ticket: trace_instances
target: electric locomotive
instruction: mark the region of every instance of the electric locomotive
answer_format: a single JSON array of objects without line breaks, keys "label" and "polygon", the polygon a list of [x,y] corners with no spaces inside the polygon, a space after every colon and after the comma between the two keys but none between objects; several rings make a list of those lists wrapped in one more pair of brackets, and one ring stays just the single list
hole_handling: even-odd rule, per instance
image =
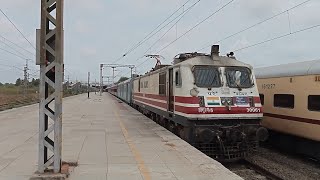
[{"label": "electric locomotive", "polygon": [[208,155],[218,160],[225,161],[229,161],[241,159],[245,157],[257,148],[260,140],[265,140],[268,136],[268,131],[259,125],[263,114],[255,77],[252,66],[239,61],[231,53],[226,56],[219,56],[219,46],[213,45],[211,54],[195,53],[186,53],[180,54],[175,57],[172,65],[158,65],[151,71],[145,74],[118,85],[117,96],[124,100],[124,84],[133,89],[130,92],[132,98],[125,101],[161,125],[165,127]]}]

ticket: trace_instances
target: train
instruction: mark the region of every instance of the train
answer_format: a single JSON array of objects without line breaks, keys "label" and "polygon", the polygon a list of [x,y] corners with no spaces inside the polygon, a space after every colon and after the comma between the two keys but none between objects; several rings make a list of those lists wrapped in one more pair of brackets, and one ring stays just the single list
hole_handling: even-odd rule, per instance
[{"label": "train", "polygon": [[255,69],[260,97],[264,111],[264,116],[262,122],[262,126],[266,127],[270,131],[270,136],[268,141],[279,148],[304,155],[315,159],[320,160],[320,60],[315,60],[311,61],[307,61],[259,68]]},{"label": "train", "polygon": [[194,53],[181,53],[174,57],[172,65],[157,65],[150,71],[143,75],[133,77],[125,81],[108,88],[107,91],[119,98],[155,121],[209,156],[221,161],[234,161],[245,158],[257,149],[259,145],[259,141],[267,140],[268,134],[268,130],[260,125],[263,115],[262,108],[253,67],[236,59],[232,51],[225,56],[219,56],[219,45],[213,45],[210,54],[193,52]]}]

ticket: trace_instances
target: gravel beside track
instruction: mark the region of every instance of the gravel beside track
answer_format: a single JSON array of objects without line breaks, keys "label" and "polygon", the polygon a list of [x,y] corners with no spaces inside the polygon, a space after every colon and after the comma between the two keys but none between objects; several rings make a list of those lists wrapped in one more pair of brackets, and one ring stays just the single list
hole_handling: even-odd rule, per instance
[{"label": "gravel beside track", "polygon": [[[254,155],[246,159],[246,163],[240,162],[238,164],[236,163],[232,166],[228,167],[229,169],[245,179],[251,180],[270,179],[296,180],[313,180],[320,179],[320,162],[315,161],[302,157],[295,155],[290,155],[282,153],[272,149],[260,148]],[[274,175],[274,177],[266,175],[262,172],[267,172],[270,174]]]}]

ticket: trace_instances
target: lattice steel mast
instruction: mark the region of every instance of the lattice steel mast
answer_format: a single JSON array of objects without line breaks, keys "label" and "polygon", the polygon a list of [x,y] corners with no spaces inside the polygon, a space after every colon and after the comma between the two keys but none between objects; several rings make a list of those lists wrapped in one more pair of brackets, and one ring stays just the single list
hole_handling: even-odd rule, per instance
[{"label": "lattice steel mast", "polygon": [[40,51],[40,57],[37,61],[37,64],[40,65],[40,99],[39,122],[39,146],[38,169],[39,173],[43,173],[48,168],[53,165],[53,169],[55,173],[59,173],[61,169],[61,157],[62,135],[62,116],[63,68],[63,0],[41,0],[41,26],[39,42],[40,45],[36,51]]}]

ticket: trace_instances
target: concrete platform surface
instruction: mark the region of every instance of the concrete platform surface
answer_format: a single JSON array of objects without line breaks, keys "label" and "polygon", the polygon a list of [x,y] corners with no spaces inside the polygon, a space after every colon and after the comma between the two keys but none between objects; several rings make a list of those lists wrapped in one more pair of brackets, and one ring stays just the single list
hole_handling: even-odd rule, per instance
[{"label": "concrete platform surface", "polygon": [[[73,180],[175,180],[224,180],[242,179],[231,172],[219,163],[200,152],[181,139],[141,114],[124,103],[120,103],[118,99],[108,94],[101,96],[91,93],[91,98],[87,99],[86,94],[71,97],[64,99],[63,110],[63,161],[72,162],[78,162],[78,166],[74,168],[68,179]],[[28,179],[37,170],[38,132],[38,104],[0,112],[0,180],[13,180]]]}]

